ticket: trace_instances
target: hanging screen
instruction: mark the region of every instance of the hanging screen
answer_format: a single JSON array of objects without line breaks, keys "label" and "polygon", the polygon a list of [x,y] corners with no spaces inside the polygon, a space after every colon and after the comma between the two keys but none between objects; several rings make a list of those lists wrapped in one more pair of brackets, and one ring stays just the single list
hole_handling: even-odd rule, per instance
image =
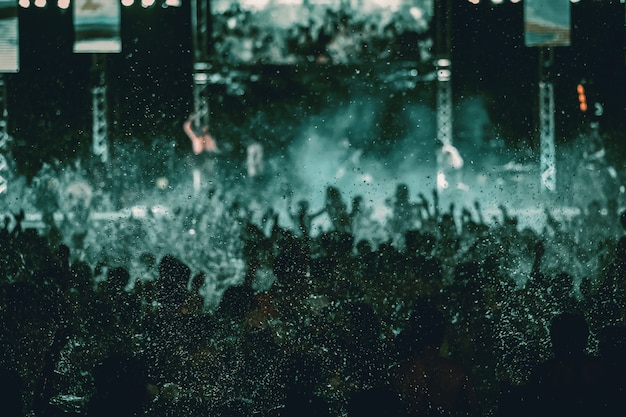
[{"label": "hanging screen", "polygon": [[230,64],[268,64],[285,65],[305,63],[334,64],[359,64],[375,61],[426,61],[429,57],[432,41],[429,31],[433,13],[433,0],[228,0],[214,0],[211,4],[213,20],[213,52],[218,62]]}]

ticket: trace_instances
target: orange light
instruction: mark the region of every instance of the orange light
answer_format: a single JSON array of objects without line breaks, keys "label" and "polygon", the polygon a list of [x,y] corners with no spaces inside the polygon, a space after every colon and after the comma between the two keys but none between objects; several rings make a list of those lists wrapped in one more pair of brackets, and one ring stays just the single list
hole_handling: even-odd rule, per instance
[{"label": "orange light", "polygon": [[588,109],[586,98],[585,89],[584,85],[580,84],[577,85],[577,90],[579,105],[579,109],[584,112]]}]

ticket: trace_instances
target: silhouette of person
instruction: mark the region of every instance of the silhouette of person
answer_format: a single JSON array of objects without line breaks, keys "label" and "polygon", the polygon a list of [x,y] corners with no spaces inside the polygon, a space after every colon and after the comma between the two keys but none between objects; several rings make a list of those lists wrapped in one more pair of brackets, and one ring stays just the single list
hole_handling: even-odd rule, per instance
[{"label": "silhouette of person", "polygon": [[550,325],[550,338],[554,356],[536,367],[530,378],[530,389],[535,402],[531,406],[531,414],[542,416],[564,415],[576,416],[602,415],[601,410],[605,407],[607,374],[606,368],[600,359],[588,355],[585,351],[588,343],[589,333],[589,327],[584,317],[577,313],[560,313],[553,318]]},{"label": "silhouette of person", "polygon": [[397,389],[408,408],[410,416],[473,416],[480,415],[480,409],[472,378],[468,370],[462,365],[451,359],[440,355],[440,348],[444,340],[445,325],[443,314],[429,303],[419,302],[416,306],[411,318],[409,328],[402,334],[401,343],[409,344],[410,348],[402,349],[409,352],[409,357],[392,368],[390,378],[392,385]]},{"label": "silhouette of person", "polygon": [[262,176],[265,172],[264,153],[264,148],[259,142],[255,142],[248,145],[246,149],[246,162],[247,174],[249,178],[253,178]]},{"label": "silhouette of person", "polygon": [[212,135],[208,131],[208,126],[202,126],[199,133],[193,123],[197,120],[195,113],[193,114],[184,122],[183,127],[184,131],[192,142],[192,150],[194,155],[192,172],[193,178],[193,186],[195,191],[198,192],[201,187],[201,173],[207,163],[207,156],[211,156],[220,152],[216,142]]},{"label": "silhouette of person", "polygon": [[308,200],[302,199],[297,202],[297,210],[293,213],[289,213],[292,220],[297,227],[298,232],[303,239],[309,239],[311,230],[313,218],[315,215],[309,213],[309,204]]},{"label": "silhouette of person", "polygon": [[206,151],[213,153],[218,153],[220,152],[217,146],[215,139],[209,134],[207,126],[203,126],[199,134],[192,124],[196,119],[196,114],[191,114],[183,125],[183,129],[192,142],[192,150],[195,155],[199,155]]},{"label": "silhouette of person", "polygon": [[437,151],[437,164],[438,168],[437,181],[437,187],[438,191],[442,191],[446,189],[463,189],[466,187],[462,180],[462,169],[464,165],[464,162],[457,148],[450,144],[443,144]]},{"label": "silhouette of person", "polygon": [[333,230],[340,232],[351,232],[351,227],[350,216],[346,204],[343,200],[340,190],[334,186],[328,186],[326,189],[325,201],[323,210],[311,216],[314,218],[323,213],[327,214],[332,225]]}]

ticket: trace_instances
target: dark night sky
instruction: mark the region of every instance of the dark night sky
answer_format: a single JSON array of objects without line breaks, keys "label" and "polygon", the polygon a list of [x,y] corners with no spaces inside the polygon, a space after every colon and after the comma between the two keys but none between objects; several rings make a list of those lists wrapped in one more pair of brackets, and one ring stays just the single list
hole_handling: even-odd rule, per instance
[{"label": "dark night sky", "polygon": [[[43,155],[59,157],[88,154],[91,140],[91,55],[72,53],[73,31],[71,10],[64,11],[51,6],[44,9],[34,8],[20,9],[21,72],[7,75],[9,127],[18,145],[14,155],[25,171],[37,170]],[[180,141],[185,141],[180,125],[192,107],[190,13],[188,2],[181,8],[160,8],[122,7],[122,53],[109,55],[107,62],[112,137],[149,142],[153,136],[165,135]],[[534,129],[536,119],[537,50],[523,45],[523,3],[496,5],[486,1],[477,6],[465,1],[454,1],[453,26],[454,98],[480,93],[487,97],[492,120],[513,138]],[[583,1],[572,6],[572,47],[556,49],[554,67],[557,102],[557,127],[566,133],[577,129],[582,119],[577,110],[575,87],[582,77],[593,81],[593,92],[605,105],[604,125],[608,129],[623,130],[626,113],[623,99],[625,95],[624,6],[618,0],[601,2]],[[281,93],[269,90],[269,94]]]},{"label": "dark night sky", "polygon": [[[507,2],[499,6],[483,1],[478,7],[462,0],[454,16],[454,62],[457,78],[457,93],[476,90],[486,92],[493,100],[494,109],[492,116],[494,122],[508,124],[511,130],[523,129],[524,124],[522,118],[531,117],[532,124],[536,123],[536,92],[538,77],[538,49],[524,47],[523,18],[523,3],[512,4]],[[584,1],[572,5],[572,22],[571,47],[556,48],[553,69],[557,115],[557,128],[566,131],[576,129],[581,119],[577,107],[576,85],[582,78],[593,82],[593,87],[587,88],[589,102],[597,99],[605,105],[605,126],[621,129],[626,118],[626,105],[623,100],[626,80],[624,49],[625,42],[624,23],[624,5],[618,1]],[[530,115],[514,103],[523,103],[531,109]]]}]

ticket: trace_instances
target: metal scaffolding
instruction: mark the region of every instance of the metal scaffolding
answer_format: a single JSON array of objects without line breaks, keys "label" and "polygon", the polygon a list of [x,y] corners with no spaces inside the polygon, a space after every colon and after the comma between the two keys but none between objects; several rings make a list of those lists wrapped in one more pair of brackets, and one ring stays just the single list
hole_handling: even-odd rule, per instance
[{"label": "metal scaffolding", "polygon": [[95,77],[95,82],[92,88],[92,114],[93,118],[92,127],[92,134],[93,138],[92,149],[92,153],[99,158],[101,162],[106,163],[109,158],[108,135],[107,106],[107,91],[105,79],[105,65],[106,59],[104,54],[93,54],[92,70]]},{"label": "metal scaffolding", "polygon": [[453,131],[452,127],[453,121],[452,87],[451,82],[452,69],[451,54],[451,24],[452,4],[450,0],[439,0],[435,2],[435,43],[434,47],[435,57],[435,66],[437,73],[437,90],[436,95],[437,117],[437,140],[442,144],[447,145],[451,145],[453,141]]},{"label": "metal scaffolding", "polygon": [[9,138],[7,127],[8,112],[7,107],[7,93],[4,75],[0,72],[0,150],[4,149],[8,142]]},{"label": "metal scaffolding", "polygon": [[5,82],[3,74],[0,73],[0,195],[6,193],[8,188],[8,173],[9,167],[6,155],[9,150],[9,143],[10,139],[7,128],[7,123],[8,115],[6,99],[7,99],[7,94]]},{"label": "metal scaffolding", "polygon": [[553,51],[549,48],[540,50],[539,112],[540,157],[541,190],[556,191],[556,166],[555,143],[554,99],[554,89],[551,81],[549,69],[552,63]]},{"label": "metal scaffolding", "polygon": [[209,126],[209,118],[210,112],[208,104],[209,94],[209,74],[211,70],[211,66],[209,62],[209,19],[210,15],[209,0],[193,0],[191,4],[192,14],[193,68],[193,85],[194,113],[196,116],[194,120],[195,127],[205,126]]},{"label": "metal scaffolding", "polygon": [[437,111],[437,138],[440,143],[444,145],[451,145],[453,141],[453,115],[452,94],[450,61],[446,59],[439,59],[437,67],[437,95],[436,99]]}]

